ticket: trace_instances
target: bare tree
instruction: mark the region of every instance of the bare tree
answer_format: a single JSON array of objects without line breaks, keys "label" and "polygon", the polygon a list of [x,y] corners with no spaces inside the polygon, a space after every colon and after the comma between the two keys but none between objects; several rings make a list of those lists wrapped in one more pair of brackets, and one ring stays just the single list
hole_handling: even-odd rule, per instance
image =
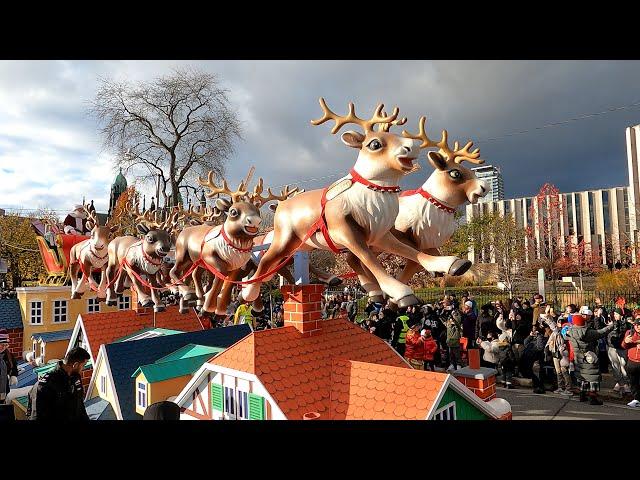
[{"label": "bare tree", "polygon": [[122,167],[126,172],[133,170],[141,180],[154,183],[159,179],[165,198],[167,185],[171,188],[171,205],[178,205],[179,189],[195,181],[196,175],[204,175],[211,169],[218,177],[223,174],[226,159],[233,153],[233,141],[240,137],[240,123],[236,112],[231,108],[226,90],[221,87],[217,76],[194,69],[188,68],[178,70],[149,82],[141,82],[134,84],[107,79],[103,79],[91,107],[91,112],[98,120],[105,148],[118,154],[116,165]]}]

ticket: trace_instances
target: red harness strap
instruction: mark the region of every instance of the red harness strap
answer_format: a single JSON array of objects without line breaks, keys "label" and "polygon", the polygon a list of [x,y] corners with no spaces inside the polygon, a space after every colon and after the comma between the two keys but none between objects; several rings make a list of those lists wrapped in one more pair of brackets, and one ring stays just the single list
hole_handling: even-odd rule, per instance
[{"label": "red harness strap", "polygon": [[448,206],[444,204],[434,197],[428,192],[421,188],[414,190],[409,190],[403,193],[399,196],[404,197],[419,194],[433,204],[438,208],[450,214],[455,214],[455,209]]},{"label": "red harness strap", "polygon": [[[314,227],[313,234],[319,230],[322,234],[327,244],[331,251],[337,254],[344,253],[347,249],[339,250],[331,238],[328,229],[325,214],[325,210],[327,201],[326,196],[329,186],[323,190],[321,201],[321,214]],[[393,193],[397,193],[401,191],[400,186],[380,186],[366,179],[359,174],[352,168],[349,173],[353,181],[361,184],[372,190]]]},{"label": "red harness strap", "polygon": [[224,225],[222,225],[219,234],[221,234],[225,242],[229,246],[237,251],[244,253],[248,253],[252,251],[252,247],[246,248],[242,248],[235,246],[227,235],[224,229]]}]

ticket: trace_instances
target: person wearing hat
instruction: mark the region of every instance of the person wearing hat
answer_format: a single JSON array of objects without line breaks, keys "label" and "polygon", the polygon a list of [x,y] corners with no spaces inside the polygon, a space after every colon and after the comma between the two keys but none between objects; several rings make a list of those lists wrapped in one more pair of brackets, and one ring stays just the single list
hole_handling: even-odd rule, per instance
[{"label": "person wearing hat", "polygon": [[632,329],[626,332],[622,344],[628,355],[626,369],[631,386],[633,396],[633,400],[626,405],[636,408],[640,408],[640,315],[636,315],[633,321]]},{"label": "person wearing hat", "polygon": [[580,383],[580,402],[589,401],[591,405],[601,405],[604,403],[598,397],[597,393],[600,388],[600,384],[602,379],[599,367],[599,361],[597,351],[597,343],[600,338],[606,337],[608,333],[614,329],[613,321],[609,321],[607,326],[598,330],[587,324],[588,316],[583,314],[572,314],[573,326],[567,330],[566,336],[573,348],[574,352],[574,360],[577,376]]},{"label": "person wearing hat", "polygon": [[6,398],[9,393],[11,386],[17,385],[18,381],[17,380],[18,373],[17,362],[9,350],[9,336],[6,330],[2,329],[0,332],[0,404],[4,404]]},{"label": "person wearing hat", "polygon": [[396,319],[394,326],[393,333],[392,345],[399,354],[404,357],[406,345],[406,336],[409,330],[409,322],[410,318],[407,314],[407,309],[405,308],[399,310],[400,315]]},{"label": "person wearing hat", "polygon": [[64,233],[71,235],[85,235],[91,232],[87,227],[87,215],[84,209],[83,205],[75,205],[74,210],[67,215],[63,223],[64,227]]},{"label": "person wearing hat", "polygon": [[424,369],[424,338],[420,332],[421,324],[416,319],[410,318],[408,321],[409,329],[406,334],[405,339],[405,350],[404,357],[411,366],[415,369]]},{"label": "person wearing hat", "polygon": [[435,371],[436,360],[436,356],[438,352],[439,348],[438,344],[432,334],[432,330],[429,326],[425,326],[421,331],[421,335],[424,340],[424,361],[423,365],[425,370]]},{"label": "person wearing hat", "polygon": [[624,338],[628,328],[624,310],[618,306],[613,312],[613,321],[614,329],[610,331],[606,337],[606,347],[608,359],[611,366],[616,383],[613,390],[622,394],[631,393],[630,381],[627,372],[627,360],[628,354],[623,344]]}]

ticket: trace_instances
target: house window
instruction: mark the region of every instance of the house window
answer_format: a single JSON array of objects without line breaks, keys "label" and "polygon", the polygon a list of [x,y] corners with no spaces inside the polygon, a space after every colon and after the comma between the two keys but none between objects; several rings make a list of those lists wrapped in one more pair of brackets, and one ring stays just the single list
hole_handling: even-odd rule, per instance
[{"label": "house window", "polygon": [[146,408],[147,404],[147,393],[146,384],[142,382],[138,382],[137,385],[137,403],[138,407],[142,408]]},{"label": "house window", "polygon": [[106,394],[106,377],[105,375],[101,375],[100,380],[100,391],[102,394]]},{"label": "house window", "polygon": [[224,387],[225,392],[225,396],[224,409],[225,413],[229,415],[235,415],[235,406],[234,389],[229,387]]},{"label": "house window", "polygon": [[98,300],[98,298],[89,298],[88,301],[88,313],[99,313],[100,311],[100,304]]},{"label": "house window", "polygon": [[30,323],[34,325],[42,325],[42,301],[30,301]]},{"label": "house window", "polygon": [[130,309],[130,303],[131,305],[130,296],[119,296],[118,301],[118,309],[121,310],[126,310]]},{"label": "house window", "polygon": [[53,323],[62,323],[67,322],[67,300],[54,300],[53,317]]},{"label": "house window", "polygon": [[456,420],[456,409],[455,402],[451,402],[440,409],[436,411],[433,417],[434,420]]},{"label": "house window", "polygon": [[248,393],[246,392],[238,391],[238,419],[249,419],[248,402]]}]

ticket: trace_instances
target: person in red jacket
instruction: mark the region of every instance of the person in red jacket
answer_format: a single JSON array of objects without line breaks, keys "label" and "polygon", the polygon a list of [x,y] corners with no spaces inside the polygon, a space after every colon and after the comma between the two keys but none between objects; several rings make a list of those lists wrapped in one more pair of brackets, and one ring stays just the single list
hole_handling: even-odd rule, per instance
[{"label": "person in red jacket", "polygon": [[626,405],[631,407],[640,408],[640,316],[636,316],[633,322],[633,326],[631,330],[627,331],[623,340],[622,345],[627,352],[627,361],[626,370],[629,378],[634,399]]},{"label": "person in red jacket", "polygon": [[435,355],[438,350],[438,344],[432,336],[430,328],[425,328],[421,331],[421,335],[424,340],[424,370],[428,369],[435,372],[435,360],[434,362]]},{"label": "person in red jacket", "polygon": [[406,334],[406,343],[404,356],[408,363],[415,369],[424,369],[424,339],[420,333],[420,322],[415,319],[410,319],[408,323],[409,329]]}]

